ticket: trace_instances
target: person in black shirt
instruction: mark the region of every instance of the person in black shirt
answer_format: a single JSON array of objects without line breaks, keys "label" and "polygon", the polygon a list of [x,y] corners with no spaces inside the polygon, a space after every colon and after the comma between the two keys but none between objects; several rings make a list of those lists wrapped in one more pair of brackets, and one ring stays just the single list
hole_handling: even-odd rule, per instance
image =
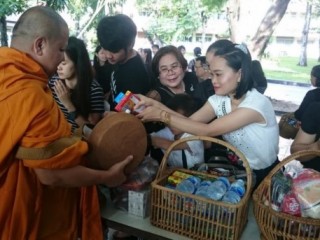
[{"label": "person in black shirt", "polygon": [[147,72],[143,62],[139,54],[133,49],[137,32],[136,26],[132,19],[122,13],[114,16],[106,16],[100,20],[97,30],[97,35],[99,42],[108,61],[113,66],[114,70],[111,75],[111,93],[109,98],[110,110],[114,110],[115,106],[116,106],[115,99],[120,92],[124,93],[129,90],[134,93],[146,94],[150,89],[150,84]]},{"label": "person in black shirt", "polygon": [[317,65],[313,67],[311,71],[311,82],[312,86],[316,87],[316,88],[309,91],[308,91],[303,99],[301,104],[297,110],[294,113],[295,118],[299,121],[301,121],[303,115],[308,106],[311,102],[320,101],[320,65]]},{"label": "person in black shirt", "polygon": [[[320,150],[320,143],[319,139],[320,135],[320,102],[314,102],[309,104],[302,117],[301,126],[291,146],[291,154],[302,150]],[[305,168],[310,168],[314,169],[320,172],[320,157],[315,157],[311,158],[299,159]]]}]

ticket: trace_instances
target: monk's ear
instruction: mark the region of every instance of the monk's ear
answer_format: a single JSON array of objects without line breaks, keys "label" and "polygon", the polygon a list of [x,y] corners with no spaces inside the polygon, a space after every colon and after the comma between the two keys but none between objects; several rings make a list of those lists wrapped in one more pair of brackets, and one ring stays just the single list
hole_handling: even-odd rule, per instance
[{"label": "monk's ear", "polygon": [[34,40],[33,49],[33,51],[36,55],[41,56],[43,55],[45,46],[46,46],[46,42],[47,42],[45,38],[43,37],[39,37]]}]

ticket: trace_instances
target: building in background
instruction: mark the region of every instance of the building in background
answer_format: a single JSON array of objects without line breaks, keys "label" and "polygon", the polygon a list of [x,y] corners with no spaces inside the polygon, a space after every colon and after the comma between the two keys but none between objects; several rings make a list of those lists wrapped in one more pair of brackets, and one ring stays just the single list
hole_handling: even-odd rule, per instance
[{"label": "building in background", "polygon": [[[266,50],[265,54],[272,57],[283,56],[291,56],[298,57],[301,50],[301,40],[303,27],[305,19],[306,7],[306,1],[291,0],[285,15],[273,34]],[[194,33],[192,37],[185,37],[182,41],[169,43],[177,46],[184,45],[189,56],[193,56],[192,52],[195,47],[201,47],[203,53],[212,42],[221,37],[225,37],[228,30],[228,25],[226,11],[223,10],[218,13],[214,14],[208,20],[206,25],[200,28]],[[241,38],[243,42],[247,42],[256,31],[270,4],[270,0],[249,0],[241,2],[241,22],[238,23],[241,30]],[[137,25],[138,32],[135,45],[135,49],[142,48],[151,48],[151,43],[147,36],[150,20],[145,13],[138,11],[135,0],[129,0],[122,7],[116,10],[131,17]],[[312,18],[309,32],[308,41],[307,56],[311,58],[318,58],[319,54],[319,42],[320,40],[318,31],[320,23],[318,18]],[[12,29],[16,20],[20,16],[10,16],[7,18],[8,38],[8,42],[10,45]],[[61,13],[69,25],[71,30],[74,26],[74,21],[65,13]],[[88,42],[89,52],[94,44]],[[91,36],[95,36],[95,33],[91,31]],[[157,42],[155,43],[161,45],[161,43]]]}]

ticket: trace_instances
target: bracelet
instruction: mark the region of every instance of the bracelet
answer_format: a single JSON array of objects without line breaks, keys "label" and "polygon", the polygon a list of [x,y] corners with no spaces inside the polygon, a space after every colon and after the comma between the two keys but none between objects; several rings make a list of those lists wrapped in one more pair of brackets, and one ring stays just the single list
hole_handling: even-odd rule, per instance
[{"label": "bracelet", "polygon": [[[160,115],[161,119],[165,125],[170,125],[170,114],[167,112],[163,110],[160,112]],[[162,112],[166,113],[164,114],[164,118],[162,119]]]}]

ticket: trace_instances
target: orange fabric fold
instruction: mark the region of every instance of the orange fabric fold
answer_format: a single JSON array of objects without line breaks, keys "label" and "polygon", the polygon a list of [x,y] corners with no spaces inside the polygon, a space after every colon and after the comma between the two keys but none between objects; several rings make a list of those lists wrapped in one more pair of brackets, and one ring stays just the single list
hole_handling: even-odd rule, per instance
[{"label": "orange fabric fold", "polygon": [[[36,168],[57,169],[69,168],[81,164],[83,155],[88,151],[88,146],[83,140],[67,146],[60,152],[46,159],[17,159],[14,154],[16,147],[21,146],[27,148],[39,148],[44,147],[58,139],[71,137],[71,128],[64,116],[55,102],[47,85],[48,77],[39,65],[27,55],[14,49],[3,47],[0,50],[0,107],[2,114],[0,121],[1,136],[0,143],[1,148],[0,157],[0,239],[26,239],[30,240],[53,239],[77,239],[80,222],[82,231],[87,235],[98,236],[90,239],[102,239],[102,232],[100,227],[92,227],[93,224],[101,224],[98,201],[94,186],[85,191],[85,195],[81,195],[82,190],[78,188],[51,187],[42,185],[39,181],[33,169]],[[93,221],[88,225],[83,225],[82,215]],[[86,199],[83,203],[85,207],[80,207],[80,198]],[[84,208],[86,214],[81,213]]]}]

